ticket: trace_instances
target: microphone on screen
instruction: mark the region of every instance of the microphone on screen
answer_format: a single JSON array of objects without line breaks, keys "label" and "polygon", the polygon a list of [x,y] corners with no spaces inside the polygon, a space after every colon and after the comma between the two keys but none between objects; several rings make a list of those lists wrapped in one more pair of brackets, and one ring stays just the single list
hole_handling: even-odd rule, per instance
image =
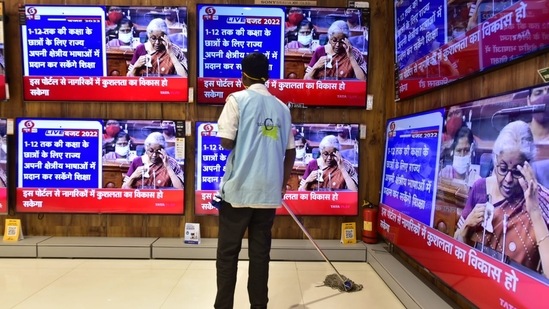
[{"label": "microphone on screen", "polygon": [[544,112],[546,108],[546,104],[535,104],[537,105],[519,106],[521,107],[505,108],[500,110],[495,113],[494,115],[503,114],[507,114],[528,113],[537,113]]}]

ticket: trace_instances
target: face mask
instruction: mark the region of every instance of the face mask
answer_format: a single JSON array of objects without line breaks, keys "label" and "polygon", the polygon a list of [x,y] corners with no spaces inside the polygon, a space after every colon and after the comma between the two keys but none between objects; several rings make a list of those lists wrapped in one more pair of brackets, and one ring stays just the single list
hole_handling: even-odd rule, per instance
[{"label": "face mask", "polygon": [[296,159],[303,159],[305,157],[305,153],[306,153],[305,147],[304,147],[300,149],[296,149]]},{"label": "face mask", "polygon": [[462,31],[454,30],[452,34],[454,38],[458,38],[463,36],[464,34],[465,36],[465,31]]},{"label": "face mask", "polygon": [[115,146],[115,153],[119,155],[119,156],[126,157],[128,154],[130,150],[130,146],[117,146],[119,145]]},{"label": "face mask", "polygon": [[298,35],[298,39],[297,39],[299,43],[305,46],[309,46],[313,40],[312,35]]},{"label": "face mask", "polygon": [[133,37],[132,32],[127,33],[119,32],[118,35],[118,39],[123,42],[123,43],[128,44],[131,42],[132,38]]},{"label": "face mask", "polygon": [[111,137],[113,137],[120,131],[120,127],[117,125],[108,125],[106,128],[106,134]]},{"label": "face mask", "polygon": [[462,157],[454,155],[452,165],[456,172],[461,175],[465,174],[468,170],[470,163],[471,155],[470,157],[470,154]]}]

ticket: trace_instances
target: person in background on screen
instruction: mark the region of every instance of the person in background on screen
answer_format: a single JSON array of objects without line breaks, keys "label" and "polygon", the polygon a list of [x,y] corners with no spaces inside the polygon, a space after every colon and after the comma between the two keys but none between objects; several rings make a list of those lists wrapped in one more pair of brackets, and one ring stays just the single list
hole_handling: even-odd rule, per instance
[{"label": "person in background on screen", "polygon": [[183,77],[187,77],[188,72],[187,59],[182,49],[171,42],[168,37],[168,28],[164,19],[156,18],[151,21],[147,27],[147,31],[148,41],[137,46],[130,64],[127,75],[130,76],[156,76],[177,75]]},{"label": "person in background on screen", "polygon": [[296,29],[297,35],[297,40],[290,41],[286,45],[286,49],[300,49],[308,51],[311,51],[312,47],[314,32],[314,28],[313,23],[306,19],[303,19],[299,24]]},{"label": "person in background on screen", "polygon": [[103,147],[104,151],[107,151],[105,153],[112,151],[114,148],[113,144],[115,136],[122,130],[121,126],[118,120],[110,119],[106,122],[105,126],[105,130],[103,134]]},{"label": "person in background on screen", "polygon": [[458,22],[456,22],[452,27],[452,32],[450,38],[449,36],[449,40],[456,40],[460,39],[464,37],[467,30],[466,28],[466,24],[464,22],[460,21]]},{"label": "person in background on screen", "polygon": [[542,85],[542,86],[531,88],[529,94],[527,98],[527,102],[529,106],[538,105],[545,105],[545,110],[542,112],[534,113],[530,125],[534,138],[535,144],[549,144],[549,85]]},{"label": "person in background on screen", "polygon": [[466,126],[462,126],[457,132],[450,147],[450,155],[452,159],[452,165],[447,165],[440,170],[439,176],[460,183],[471,185],[479,178],[478,173],[471,173],[471,166],[474,143],[474,137],[472,131]]},{"label": "person in background on screen", "polygon": [[347,24],[350,30],[353,31],[361,31],[365,29],[365,25],[361,25],[360,15],[358,10],[354,10],[350,9],[346,12],[346,15],[348,15],[347,20]]},{"label": "person in background on screen", "polygon": [[186,25],[180,21],[178,13],[179,11],[178,9],[169,7],[166,7],[163,9],[166,14],[165,21],[166,23],[168,28],[172,29],[184,29],[182,28],[187,26]]},{"label": "person in background on screen", "polygon": [[128,189],[133,188],[137,189],[144,188],[162,188],[173,187],[180,189],[184,189],[184,176],[183,171],[175,159],[167,155],[165,150],[166,146],[166,142],[161,132],[153,132],[148,135],[144,142],[145,150],[144,154],[133,159],[129,167],[127,174],[124,178],[122,188]]},{"label": "person in background on screen", "polygon": [[306,69],[306,73],[304,79],[342,79],[355,78],[361,80],[366,80],[367,76],[367,65],[361,52],[356,48],[352,46],[349,40],[350,31],[346,21],[338,20],[331,25],[328,30],[328,44],[318,47],[314,52],[310,62]]},{"label": "person in background on screen", "polygon": [[119,23],[117,30],[116,28],[117,34],[117,38],[111,40],[107,42],[107,47],[131,47],[133,39],[134,26],[132,21],[126,18],[122,18]]},{"label": "person in background on screen", "polygon": [[345,190],[358,191],[358,174],[352,164],[341,156],[340,149],[340,145],[336,136],[332,135],[326,135],[319,144],[320,156],[317,160],[312,160],[308,163],[299,187],[299,191],[334,190]]},{"label": "person in background on screen", "polygon": [[296,158],[294,162],[302,164],[307,164],[306,157],[307,150],[308,146],[308,143],[304,136],[299,135],[299,137],[295,139],[296,154]]},{"label": "person in background on screen", "polygon": [[161,125],[162,129],[162,132],[165,139],[167,143],[172,143],[176,141],[176,134],[175,125],[174,121],[163,121]]},{"label": "person in background on screen", "polygon": [[116,30],[119,25],[119,23],[122,19],[124,16],[121,7],[117,6],[111,6],[108,8],[107,17],[105,23],[105,30],[106,32],[107,42],[113,39],[117,38],[117,34]]},{"label": "person in background on screen", "polygon": [[103,161],[129,161],[130,159],[131,138],[130,138],[129,134],[124,131],[119,131],[116,135],[113,142],[115,147],[113,151],[107,152],[103,157]]},{"label": "person in background on screen", "polygon": [[167,15],[164,19],[170,32],[169,33],[169,37],[172,42],[185,50],[187,49],[187,26],[184,21],[185,20],[180,20],[179,9],[177,8],[165,7],[164,11]]},{"label": "person in background on screen", "polygon": [[[549,268],[549,190],[537,182],[531,163],[536,154],[533,136],[528,124],[522,121],[515,121],[506,125],[500,132],[493,146],[494,173],[486,178],[481,178],[475,182],[469,193],[466,205],[458,222],[458,228],[453,237],[484,252],[501,261],[506,256],[512,261],[522,265],[539,273]],[[544,277],[549,277],[546,272]]]},{"label": "person in background on screen", "polygon": [[[534,113],[530,125],[536,145],[546,147],[549,145],[549,85],[543,85],[543,86],[531,88],[527,100],[527,104],[531,106],[537,105],[541,105],[545,107],[544,112]],[[549,187],[549,158],[544,158],[534,162],[533,165],[538,182],[547,187]]]},{"label": "person in background on screen", "polygon": [[221,139],[222,148],[231,150],[227,160],[226,171],[220,184],[219,229],[216,266],[217,284],[217,293],[214,305],[216,309],[233,309],[239,256],[243,236],[248,230],[248,253],[249,257],[248,278],[248,292],[250,308],[267,308],[268,300],[268,286],[270,255],[272,237],[271,232],[277,208],[281,205],[291,173],[295,158],[294,138],[291,129],[291,116],[289,108],[281,101],[270,93],[264,84],[269,78],[269,61],[265,55],[259,52],[254,52],[246,55],[242,61],[242,81],[246,90],[235,92],[228,96],[218,121],[218,135]]},{"label": "person in background on screen", "polygon": [[290,32],[295,31],[298,26],[305,18],[305,17],[301,8],[297,7],[291,7],[288,13],[287,20],[285,23],[285,29],[286,33]]},{"label": "person in background on screen", "polygon": [[353,145],[356,141],[350,138],[350,126],[344,125],[337,125],[336,130],[337,128],[337,135],[338,141],[340,145]]}]

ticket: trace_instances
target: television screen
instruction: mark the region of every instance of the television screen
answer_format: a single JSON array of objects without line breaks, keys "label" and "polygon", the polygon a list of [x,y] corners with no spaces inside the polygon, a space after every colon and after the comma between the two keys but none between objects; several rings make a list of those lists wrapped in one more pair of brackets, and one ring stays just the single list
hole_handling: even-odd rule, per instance
[{"label": "television screen", "polygon": [[4,214],[8,213],[8,166],[7,162],[8,158],[7,127],[7,119],[0,119],[0,214]]},{"label": "television screen", "polygon": [[6,81],[5,74],[6,71],[5,64],[4,31],[4,2],[0,2],[0,101],[7,99]]},{"label": "television screen", "polygon": [[[359,124],[330,124],[296,123],[293,127],[297,154],[290,179],[287,184],[287,192],[283,198],[296,215],[358,215],[358,175],[359,155],[358,150]],[[195,208],[195,215],[217,215],[217,210],[210,203],[215,193],[219,191],[221,182],[230,151],[223,149],[217,134],[217,123],[196,122],[196,128],[197,146]],[[279,208],[276,214],[288,214],[283,208]]]},{"label": "television screen", "polygon": [[430,224],[434,209],[434,202],[436,191],[437,170],[439,159],[438,150],[442,135],[443,110],[436,110],[431,112],[390,120],[387,125],[386,148],[383,173],[381,203],[391,206],[403,213],[408,215],[425,224]]},{"label": "television screen", "polygon": [[405,99],[465,77],[502,65],[516,59],[547,48],[549,44],[549,36],[546,31],[549,27],[549,12],[546,1],[530,0],[490,0],[468,1],[410,0],[408,1],[395,1],[395,54],[397,81],[397,99]]},{"label": "television screen", "polygon": [[83,119],[59,119],[17,118],[16,122],[18,155],[17,168],[16,211],[23,212],[105,213],[135,213],[182,214],[184,209],[184,122],[171,120]]},{"label": "television screen", "polygon": [[23,62],[24,99],[28,101],[73,101],[188,102],[187,20],[187,11],[185,7],[122,6],[76,6],[24,5],[20,10]]},{"label": "television screen", "polygon": [[[549,230],[549,110],[549,86],[545,84],[460,104],[439,110],[389,120],[382,185],[380,221],[378,229],[382,235],[409,254],[426,268],[479,307],[494,308],[499,306],[519,308],[536,308],[540,295],[547,295],[549,288],[546,268],[549,257],[544,246]],[[408,126],[428,129],[435,119],[439,130],[438,142],[424,142],[432,159],[418,167],[415,132],[405,132]],[[419,179],[406,170],[415,169],[431,176]],[[434,114],[431,123],[423,117]],[[428,191],[428,199],[421,194]]]},{"label": "television screen", "polygon": [[366,103],[367,89],[368,42],[369,26],[369,9],[312,7],[221,5],[199,4],[197,8],[198,48],[198,64],[197,97],[198,103],[223,104],[228,94],[244,88],[241,82],[241,61],[246,54],[255,51],[263,52],[269,60],[269,78],[266,83],[269,91],[286,103],[302,106],[364,107]]}]

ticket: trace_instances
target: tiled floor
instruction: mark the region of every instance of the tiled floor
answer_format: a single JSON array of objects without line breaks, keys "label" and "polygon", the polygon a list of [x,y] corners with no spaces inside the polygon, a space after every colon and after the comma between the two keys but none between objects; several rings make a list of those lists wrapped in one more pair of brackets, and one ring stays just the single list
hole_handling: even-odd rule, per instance
[{"label": "tiled floor", "polygon": [[[119,308],[163,308],[212,308],[216,292],[215,277],[215,261],[187,260],[115,260],[83,259],[0,259],[0,308],[34,309],[91,308],[98,309]],[[323,286],[319,286],[327,275],[335,273],[327,262],[285,262],[273,261],[271,265],[269,285],[270,309],[370,308],[405,308],[367,263],[353,263],[335,262],[334,265],[340,273],[348,277],[355,282],[364,285],[364,290],[357,292],[347,293]],[[248,261],[240,261],[234,308],[249,308],[246,288]]]}]

